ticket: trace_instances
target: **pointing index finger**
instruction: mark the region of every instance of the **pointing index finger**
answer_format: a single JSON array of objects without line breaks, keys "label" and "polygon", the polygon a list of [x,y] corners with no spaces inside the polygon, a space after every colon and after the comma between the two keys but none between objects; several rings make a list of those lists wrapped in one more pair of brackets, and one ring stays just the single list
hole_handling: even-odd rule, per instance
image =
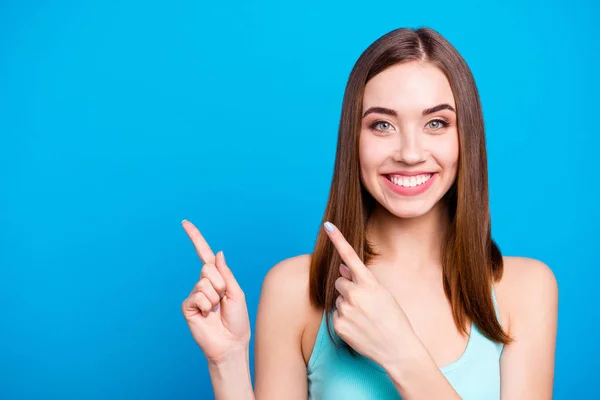
[{"label": "pointing index finger", "polygon": [[355,281],[356,280],[360,280],[365,278],[366,268],[362,261],[353,248],[347,241],[337,227],[331,223],[327,221],[324,225],[326,231],[330,239],[340,255],[340,256],[350,270]]},{"label": "pointing index finger", "polygon": [[201,260],[203,264],[211,263],[215,263],[215,256],[213,252],[208,244],[198,229],[190,222],[186,220],[182,220],[182,225],[186,233],[193,243],[197,253]]}]

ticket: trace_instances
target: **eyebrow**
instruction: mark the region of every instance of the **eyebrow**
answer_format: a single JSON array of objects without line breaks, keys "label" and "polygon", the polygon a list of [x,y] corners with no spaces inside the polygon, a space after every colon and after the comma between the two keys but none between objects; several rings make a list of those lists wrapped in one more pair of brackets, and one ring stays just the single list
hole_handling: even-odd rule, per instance
[{"label": "eyebrow", "polygon": [[[396,111],[392,109],[381,107],[371,107],[363,113],[363,118],[372,113],[376,113],[388,115],[396,117],[397,115]],[[423,110],[422,114],[423,116],[443,110],[447,109],[453,112],[456,112],[454,108],[450,105],[445,103],[446,104],[440,104],[430,108]]]}]

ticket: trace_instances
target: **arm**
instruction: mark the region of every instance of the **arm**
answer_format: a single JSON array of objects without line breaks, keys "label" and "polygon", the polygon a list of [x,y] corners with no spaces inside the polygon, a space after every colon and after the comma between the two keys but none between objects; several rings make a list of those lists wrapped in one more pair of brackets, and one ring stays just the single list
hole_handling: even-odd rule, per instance
[{"label": "arm", "polygon": [[230,353],[218,362],[209,362],[208,366],[214,394],[216,400],[256,400],[252,388],[249,366],[248,348]]},{"label": "arm", "polygon": [[501,398],[513,400],[526,399],[551,399],[553,390],[554,363],[557,327],[558,293],[557,282],[551,270],[544,264],[535,260],[523,258],[512,258],[506,265],[506,284],[502,294],[509,306],[510,335],[515,340],[504,348],[501,359]]},{"label": "arm", "polygon": [[255,390],[256,398],[260,400],[307,400],[307,373],[306,366],[301,349],[301,338],[306,322],[307,313],[310,309],[308,297],[308,276],[310,256],[304,255],[283,261],[272,268],[264,279],[257,316],[255,346]]},{"label": "arm", "polygon": [[227,264],[222,250],[216,256],[200,232],[191,222],[184,220],[182,225],[192,242],[203,264],[200,274],[200,279],[194,286],[191,293],[182,303],[182,311],[194,339],[200,347],[207,360],[215,398],[219,400],[254,400],[248,365],[248,351],[251,334],[245,295]]},{"label": "arm", "polygon": [[233,351],[215,362],[209,362],[209,369],[216,400],[263,400],[276,399],[305,400],[307,396],[307,372],[301,350],[301,340],[308,303],[307,291],[308,285],[308,268],[311,256],[300,256],[283,261],[272,268],[264,279],[257,317],[255,345],[255,389],[253,393],[249,368],[248,348]]},{"label": "arm", "polygon": [[276,399],[305,400],[307,396],[307,372],[301,350],[301,339],[308,302],[307,292],[308,284],[308,271],[310,256],[299,256],[281,262],[270,270],[263,282],[256,323],[255,348],[255,389],[253,393],[249,368],[248,348],[232,352],[217,362],[209,362],[209,369],[216,400],[265,400]]},{"label": "arm", "polygon": [[[545,264],[532,259],[507,257],[505,263],[505,275],[497,291],[503,305],[509,310],[509,335],[515,340],[510,344],[505,346],[501,358],[501,398],[511,400],[552,399],[555,346],[557,326],[558,292],[556,280],[552,272]],[[385,368],[399,391],[405,399],[422,398],[460,399],[420,342],[413,339],[411,360],[403,363],[412,367],[403,369],[396,365]]]},{"label": "arm", "polygon": [[336,333],[357,352],[381,365],[390,377],[403,399],[427,399],[432,398],[450,400],[461,399],[442,373],[412,328],[410,321],[393,295],[364,264],[353,248],[346,240],[341,232],[331,222],[325,222],[324,227],[330,239],[344,262],[339,268],[340,276],[335,282],[335,289],[339,294],[336,299],[336,309],[333,314],[333,323]]},{"label": "arm", "polygon": [[[383,366],[403,399],[407,400],[418,399],[428,399],[433,398],[443,400],[458,400],[462,398],[460,397],[435,363],[435,362],[415,333],[410,339],[410,343],[404,347],[404,351],[398,351],[399,354],[404,352],[404,358],[401,362]],[[410,353],[405,349],[413,349]]]}]

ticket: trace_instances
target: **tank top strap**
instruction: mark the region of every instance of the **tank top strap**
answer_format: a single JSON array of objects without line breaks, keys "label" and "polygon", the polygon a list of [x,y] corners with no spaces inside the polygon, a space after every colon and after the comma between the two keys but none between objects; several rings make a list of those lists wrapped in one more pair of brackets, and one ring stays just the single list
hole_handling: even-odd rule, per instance
[{"label": "tank top strap", "polygon": [[[492,283],[492,297],[495,311],[496,315],[497,321],[502,325],[501,315],[499,310],[495,289],[495,287]],[[501,354],[504,348],[504,345],[501,343],[493,343],[496,348],[498,349],[500,355]]]},{"label": "tank top strap", "polygon": [[496,294],[495,290],[495,286],[496,285],[492,284],[491,293],[492,291],[492,298],[496,316],[499,322],[501,322],[500,312],[499,309]]}]

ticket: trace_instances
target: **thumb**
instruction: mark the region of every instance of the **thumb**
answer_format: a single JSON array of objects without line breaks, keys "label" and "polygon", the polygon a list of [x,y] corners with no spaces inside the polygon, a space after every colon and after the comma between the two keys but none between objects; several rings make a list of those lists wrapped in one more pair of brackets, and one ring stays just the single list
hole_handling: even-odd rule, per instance
[{"label": "thumb", "polygon": [[215,264],[217,268],[224,280],[226,285],[226,293],[225,295],[233,300],[238,300],[242,298],[244,294],[242,290],[229,267],[227,266],[224,255],[223,251],[219,251],[216,257]]}]

